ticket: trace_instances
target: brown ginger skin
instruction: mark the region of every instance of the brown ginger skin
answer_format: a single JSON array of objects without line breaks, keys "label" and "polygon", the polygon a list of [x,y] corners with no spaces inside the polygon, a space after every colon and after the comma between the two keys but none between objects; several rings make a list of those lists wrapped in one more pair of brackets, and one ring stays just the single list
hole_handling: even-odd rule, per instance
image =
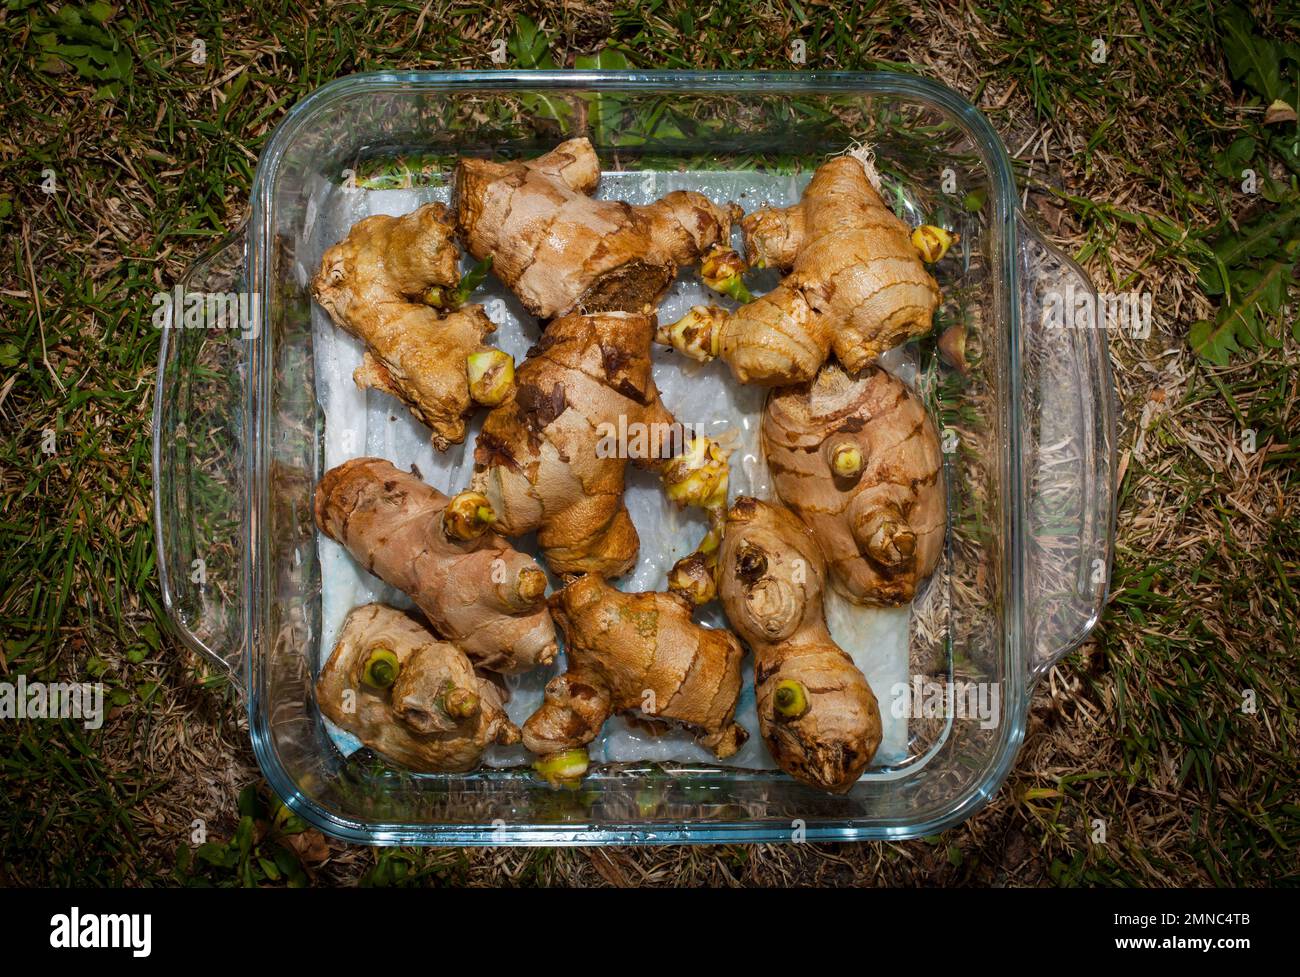
[{"label": "brown ginger skin", "polygon": [[[496,515],[495,530],[511,537],[536,531],[541,551],[551,570],[558,574],[593,573],[607,578],[623,575],[635,564],[640,542],[623,500],[628,455],[641,467],[656,467],[672,453],[682,431],[661,401],[652,377],[650,354],[655,325],[653,316],[617,312],[586,315],[572,314],[550,323],[536,346],[517,370],[514,392],[488,414],[476,442],[473,488],[487,496]],[[615,435],[622,419],[623,430],[639,434],[622,444]]]},{"label": "brown ginger skin", "polygon": [[867,167],[851,155],[830,160],[816,170],[799,203],[787,208],[764,208],[742,219],[748,263],[788,273],[775,289],[730,313],[715,307],[698,307],[674,329],[670,326],[661,331],[661,340],[698,359],[723,358],[740,382],[778,386],[810,380],[832,352],[850,371],[860,370],[888,350],[930,330],[941,293],[910,240],[907,227],[890,210],[869,178]]},{"label": "brown ginger skin", "polygon": [[564,633],[568,670],[547,683],[544,703],[523,725],[523,742],[530,751],[543,755],[581,747],[593,740],[612,713],[635,713],[653,719],[673,721],[695,729],[698,741],[721,759],[733,755],[749,735],[733,720],[741,685],[742,647],[731,632],[703,627],[692,621],[690,605],[682,598],[666,593],[625,593],[614,589],[598,576],[587,575],[572,582],[551,597],[552,614]]},{"label": "brown ginger skin", "polygon": [[454,239],[454,222],[445,205],[432,202],[401,218],[376,214],[354,224],[346,238],[326,251],[311,292],[337,325],[366,344],[364,363],[353,374],[358,386],[376,388],[399,398],[431,431],[434,445],[439,451],[465,439],[465,419],[473,407],[466,365],[469,355],[493,351],[483,340],[496,328],[479,305],[469,305],[443,315],[421,301],[429,289],[457,284],[459,251]]},{"label": "brown ginger skin", "polygon": [[637,312],[656,306],[681,266],[697,262],[711,246],[729,237],[732,213],[697,193],[678,190],[647,206],[592,199],[600,177],[600,163],[588,139],[568,140],[540,158],[522,162],[500,162],[470,158],[461,159],[455,174],[458,225],[469,252],[478,260],[492,256],[494,273],[514,291],[530,314],[548,320],[572,312],[626,311]]},{"label": "brown ginger skin", "polygon": [[754,653],[756,705],[761,735],[779,767],[800,781],[833,793],[845,793],[856,783],[880,745],[882,734],[879,706],[869,685],[850,657],[832,639],[825,623],[822,595],[826,580],[826,561],[813,535],[787,509],[742,496],[729,511],[719,559],[719,594],[731,625]]},{"label": "brown ginger skin", "polygon": [[[881,368],[869,368],[854,379],[833,363],[822,370],[814,382],[776,390],[770,395],[762,420],[762,440],[777,495],[814,532],[830,563],[833,587],[858,604],[899,605],[911,601],[938,564],[944,542],[946,507],[941,477],[942,459],[937,431],[923,403],[906,385]],[[841,460],[860,458],[860,470],[836,474],[836,452]]]},{"label": "brown ginger skin", "polygon": [[437,634],[461,648],[477,667],[501,673],[521,672],[552,661],[557,650],[554,627],[544,601],[545,574],[535,561],[490,532],[465,541],[448,532],[446,515],[449,499],[412,474],[400,471],[382,458],[356,458],[326,472],[316,489],[315,510],[317,524],[324,533],[342,544],[365,569],[410,596]]},{"label": "brown ginger skin", "polygon": [[[494,743],[505,745],[519,742],[520,733],[505,714],[499,689],[492,682],[476,675],[467,656],[455,645],[439,640],[411,616],[383,604],[370,604],[353,610],[345,621],[334,650],[317,680],[316,693],[321,712],[338,726],[358,737],[365,745],[394,762],[415,772],[461,772],[477,767],[485,748]],[[392,654],[398,662],[396,680],[383,688],[368,682],[365,663],[375,651]]]}]

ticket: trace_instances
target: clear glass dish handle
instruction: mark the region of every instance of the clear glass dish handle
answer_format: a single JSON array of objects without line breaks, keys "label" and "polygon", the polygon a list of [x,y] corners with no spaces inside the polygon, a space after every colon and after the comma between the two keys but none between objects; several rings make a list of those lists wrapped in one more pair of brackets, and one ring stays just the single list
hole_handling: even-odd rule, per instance
[{"label": "clear glass dish handle", "polygon": [[244,689],[244,619],[242,584],[246,538],[243,435],[245,356],[250,323],[258,321],[244,285],[245,234],[242,226],[195,263],[166,297],[155,296],[154,313],[162,329],[153,420],[153,462],[156,546],[163,605],[185,644],[221,668],[239,690]]},{"label": "clear glass dish handle", "polygon": [[1108,592],[1114,533],[1115,487],[1115,395],[1110,367],[1106,309],[1082,268],[1056,250],[1020,213],[1018,254],[1022,327],[1022,448],[1026,517],[1024,572],[1031,683],[1043,675],[1053,664],[1084,641],[1100,618]]}]

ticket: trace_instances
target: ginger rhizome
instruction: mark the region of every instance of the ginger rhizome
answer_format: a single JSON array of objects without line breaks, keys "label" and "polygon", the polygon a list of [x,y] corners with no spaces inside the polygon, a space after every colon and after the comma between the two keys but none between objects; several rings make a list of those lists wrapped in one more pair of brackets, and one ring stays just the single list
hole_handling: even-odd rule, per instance
[{"label": "ginger rhizome", "polygon": [[523,742],[530,751],[544,755],[579,748],[593,740],[612,713],[634,713],[647,719],[671,721],[695,729],[697,740],[721,759],[733,755],[749,736],[735,721],[734,714],[741,687],[742,647],[728,630],[705,628],[693,622],[689,602],[667,593],[622,593],[597,576],[587,575],[572,582],[551,597],[551,610],[565,637],[567,671],[547,683],[544,703],[523,725]]},{"label": "ginger rhizome", "polygon": [[674,191],[648,206],[593,199],[600,177],[600,163],[587,138],[567,140],[548,153],[532,161],[500,162],[464,157],[455,173],[457,220],[468,251],[478,259],[492,257],[495,274],[514,291],[530,314],[550,320],[571,312],[652,311],[682,266],[697,263],[714,244],[729,239],[732,213],[696,192]]},{"label": "ginger rhizome", "polygon": [[[519,368],[513,393],[486,417],[475,447],[476,470],[472,486],[487,497],[497,517],[495,530],[511,537],[537,531],[541,552],[554,573],[594,573],[607,577],[624,574],[635,562],[640,542],[623,500],[627,454],[618,450],[598,451],[602,425],[616,423],[620,414],[630,423],[670,432],[673,418],[661,403],[650,373],[649,349],[654,320],[644,315],[611,313],[596,315],[570,315],[552,322]],[[636,461],[652,465],[660,447],[656,443],[646,458]]]},{"label": "ginger rhizome", "polygon": [[458,249],[454,239],[454,222],[445,205],[432,203],[402,217],[375,215],[355,223],[345,239],[327,250],[312,285],[313,294],[335,323],[367,345],[363,363],[353,374],[358,386],[378,389],[399,398],[431,431],[434,445],[439,451],[464,440],[466,419],[476,401],[487,404],[499,403],[508,387],[513,364],[509,355],[484,343],[485,337],[496,329],[480,305],[468,305],[443,313],[425,303],[431,292],[442,297],[458,282]]},{"label": "ginger rhizome", "polygon": [[317,680],[316,694],[322,713],[338,726],[356,736],[366,746],[394,762],[415,772],[460,772],[475,768],[488,745],[519,743],[520,733],[505,714],[500,689],[492,682],[476,674],[467,656],[453,644],[441,641],[408,614],[382,604],[370,604],[354,609],[343,624],[334,650]]},{"label": "ginger rhizome", "polygon": [[824,368],[813,382],[776,390],[769,397],[762,423],[762,442],[777,495],[813,531],[827,555],[835,588],[855,603],[893,605],[909,602],[936,567],[943,548],[946,516],[940,445],[936,429],[922,401],[902,382],[880,368],[870,368],[853,378],[833,363]]},{"label": "ginger rhizome", "polygon": [[742,219],[747,260],[756,267],[773,267],[787,273],[775,289],[730,313],[716,306],[697,306],[682,319],[661,329],[659,340],[698,360],[723,359],[741,382],[775,386],[811,380],[831,352],[850,371],[860,370],[889,349],[930,331],[940,295],[936,281],[925,268],[905,226],[884,203],[864,164],[852,156],[843,156],[819,166],[799,203],[787,208],[764,208]]},{"label": "ginger rhizome", "polygon": [[450,500],[414,475],[401,471],[383,459],[359,457],[327,471],[317,487],[315,505],[316,522],[324,533],[342,544],[365,569],[410,596],[438,635],[460,647],[478,667],[505,673],[521,672],[552,661],[556,652],[555,630],[544,600],[547,578],[535,561],[487,530],[493,517],[487,501],[475,493],[463,493]]},{"label": "ginger rhizome", "polygon": [[786,773],[810,785],[836,793],[848,791],[859,778],[878,749],[883,734],[876,696],[850,657],[832,639],[825,622],[822,596],[826,580],[826,560],[815,538],[787,509],[742,496],[729,510],[719,556],[719,594],[730,623],[754,654],[756,705],[761,734],[773,758]]},{"label": "ginger rhizome", "polygon": [[[490,411],[476,440],[473,489],[485,495],[496,517],[493,529],[510,537],[536,531],[540,549],[550,569],[557,574],[590,573],[609,578],[623,575],[635,564],[640,540],[624,503],[625,469],[629,460],[644,468],[664,470],[669,496],[678,502],[713,503],[721,479],[725,501],[726,456],[692,457],[684,431],[661,401],[652,376],[650,354],[655,325],[654,316],[613,312],[587,315],[573,314],[551,322],[517,372],[516,385],[504,403]],[[700,439],[699,448],[708,451],[707,439]]]}]

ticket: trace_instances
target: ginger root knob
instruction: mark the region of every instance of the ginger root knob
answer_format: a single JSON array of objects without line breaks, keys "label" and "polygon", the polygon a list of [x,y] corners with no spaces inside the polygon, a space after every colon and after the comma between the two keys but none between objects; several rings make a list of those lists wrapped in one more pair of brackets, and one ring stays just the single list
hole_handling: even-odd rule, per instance
[{"label": "ginger root knob", "polygon": [[395,653],[387,648],[379,647],[372,650],[367,658],[363,667],[363,680],[366,684],[378,689],[388,688],[394,684],[400,669],[400,663]]},{"label": "ginger root knob", "polygon": [[656,342],[671,347],[686,356],[698,362],[707,362],[718,355],[720,338],[720,326],[727,316],[725,310],[712,306],[697,305],[691,308],[685,316],[673,323],[659,328],[656,335]]},{"label": "ginger root knob", "polygon": [[711,525],[709,530],[693,552],[677,561],[668,574],[668,591],[682,597],[696,607],[713,601],[717,594],[718,559],[726,517],[719,508],[710,511]]},{"label": "ginger root knob", "polygon": [[443,688],[441,699],[441,705],[444,712],[451,718],[458,720],[465,720],[478,714],[480,707],[480,701],[478,695],[470,690],[458,687],[449,682]]},{"label": "ginger root knob", "polygon": [[509,354],[499,349],[492,348],[467,355],[467,372],[470,396],[475,402],[490,407],[499,405],[505,400],[514,384],[514,360]]},{"label": "ginger root knob", "polygon": [[522,568],[518,576],[516,589],[519,598],[529,606],[535,603],[544,595],[547,583],[545,574],[540,568],[532,566]]},{"label": "ginger root knob", "polygon": [[958,323],[950,326],[942,333],[937,343],[937,347],[942,359],[964,376],[970,376],[970,365],[966,352],[966,327],[962,324]]},{"label": "ginger root knob", "polygon": [[855,441],[843,441],[832,444],[829,454],[831,467],[836,476],[847,479],[856,478],[863,471],[865,462],[861,448]]},{"label": "ginger root knob", "polygon": [[487,497],[481,493],[467,490],[459,493],[448,502],[443,519],[445,531],[450,538],[461,541],[469,541],[482,535],[495,520],[495,514]]},{"label": "ginger root knob", "polygon": [[931,225],[921,225],[914,230],[911,236],[911,240],[924,261],[929,264],[936,263],[944,257],[951,246],[959,240],[959,235],[953,233],[942,227]]},{"label": "ginger root knob", "polygon": [[575,788],[589,769],[589,757],[585,748],[576,748],[563,751],[540,758],[533,765],[536,772],[552,786]]},{"label": "ginger root knob", "polygon": [[676,562],[668,574],[668,590],[683,597],[696,607],[713,601],[717,593],[718,552],[721,540],[721,529],[715,526],[710,529],[695,551]]},{"label": "ginger root knob", "polygon": [[695,505],[711,510],[725,506],[729,475],[726,451],[715,441],[705,436],[698,436],[689,441],[684,452],[666,465],[663,471],[666,496],[680,507]]},{"label": "ginger root knob", "polygon": [[733,249],[719,245],[714,246],[705,257],[701,265],[700,273],[702,281],[710,288],[743,303],[751,302],[754,298],[743,282],[743,275],[747,269],[744,259]]},{"label": "ginger root knob", "polygon": [[806,714],[810,707],[806,689],[799,681],[788,679],[778,683],[773,695],[773,705],[778,718],[784,720],[795,720]]},{"label": "ginger root knob", "polygon": [[916,544],[916,535],[904,519],[888,513],[877,513],[863,522],[859,538],[868,555],[882,566],[891,567],[899,566],[912,558]]}]

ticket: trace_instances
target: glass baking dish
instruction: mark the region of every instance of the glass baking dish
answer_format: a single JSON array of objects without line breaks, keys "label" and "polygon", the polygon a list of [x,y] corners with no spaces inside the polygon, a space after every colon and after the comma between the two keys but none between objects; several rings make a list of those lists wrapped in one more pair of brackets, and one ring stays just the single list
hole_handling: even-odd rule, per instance
[{"label": "glass baking dish", "polygon": [[[1021,214],[1008,155],[986,119],[952,91],[920,78],[891,73],[496,71],[362,74],[330,82],[293,108],[271,137],[257,167],[249,222],[194,266],[177,288],[162,336],[154,421],[155,514],[163,601],[185,643],[222,666],[246,701],[252,742],[266,779],[289,806],[330,835],[365,844],[606,844],[893,839],[932,834],[969,816],[996,792],[1017,757],[1034,682],[1094,627],[1105,601],[1113,536],[1114,408],[1104,321],[1083,271],[1045,244]],[[672,174],[684,179],[742,170],[798,190],[799,176],[860,139],[873,144],[891,201],[910,223],[941,223],[960,232],[960,241],[936,273],[945,296],[940,325],[965,324],[970,375],[942,367],[932,338],[906,353],[942,430],[950,520],[944,564],[911,614],[905,746],[900,755],[876,764],[846,796],[826,796],[772,770],[683,762],[597,763],[578,790],[556,790],[523,766],[450,775],[415,775],[386,768],[365,750],[345,758],[320,720],[311,688],[321,655],[321,574],[311,496],[323,468],[323,417],[315,386],[308,233],[335,191],[438,184],[458,154],[532,156],[577,133],[591,137],[607,171]],[[895,707],[900,691],[876,689],[883,709]],[[196,294],[207,313],[185,313]]]}]

